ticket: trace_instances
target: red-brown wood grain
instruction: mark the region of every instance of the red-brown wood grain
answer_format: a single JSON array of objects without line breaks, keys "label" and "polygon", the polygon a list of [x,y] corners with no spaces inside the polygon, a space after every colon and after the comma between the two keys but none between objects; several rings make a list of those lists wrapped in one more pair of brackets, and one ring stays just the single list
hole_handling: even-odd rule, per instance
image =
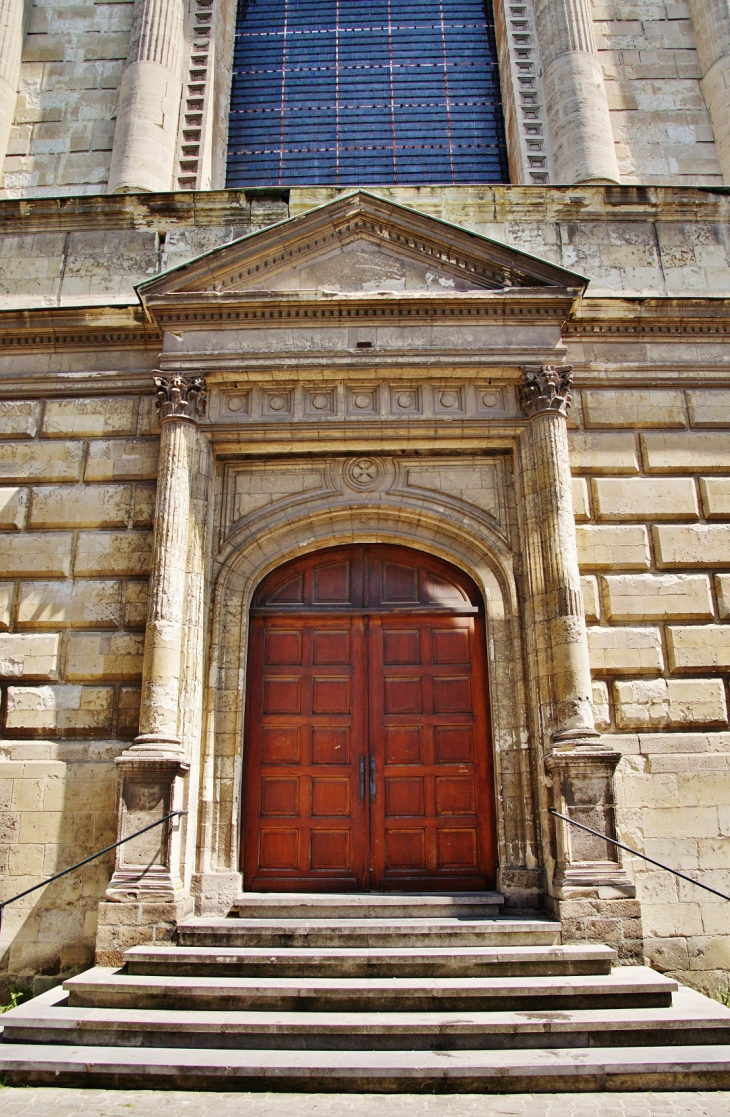
[{"label": "red-brown wood grain", "polygon": [[477,589],[465,575],[442,561],[408,548],[366,545],[318,551],[273,572],[262,584],[254,599],[249,653],[243,843],[244,887],[263,891],[469,890],[495,886],[494,804],[487,699],[483,617]]}]

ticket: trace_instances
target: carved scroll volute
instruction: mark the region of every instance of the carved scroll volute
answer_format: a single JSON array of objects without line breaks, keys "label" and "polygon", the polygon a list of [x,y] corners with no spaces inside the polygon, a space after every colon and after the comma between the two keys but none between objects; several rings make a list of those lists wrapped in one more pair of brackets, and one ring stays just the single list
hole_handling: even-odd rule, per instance
[{"label": "carved scroll volute", "polygon": [[196,375],[188,377],[176,373],[168,377],[155,374],[153,378],[157,393],[156,406],[161,423],[171,419],[185,419],[196,422],[204,416],[206,407],[206,384],[204,376]]},{"label": "carved scroll volute", "polygon": [[572,365],[555,366],[547,365],[545,366],[528,366],[523,369],[523,382],[520,388],[520,402],[527,415],[531,417],[542,412],[554,411],[566,416],[571,405]]}]

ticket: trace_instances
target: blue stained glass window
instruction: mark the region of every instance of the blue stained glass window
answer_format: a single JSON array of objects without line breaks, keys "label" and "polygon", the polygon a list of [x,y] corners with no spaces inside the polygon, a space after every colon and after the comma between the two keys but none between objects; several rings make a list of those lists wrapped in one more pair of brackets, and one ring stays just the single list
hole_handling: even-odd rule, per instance
[{"label": "blue stained glass window", "polygon": [[491,0],[239,0],[230,114],[227,183],[229,187],[265,185],[362,185],[484,183],[509,181]]}]

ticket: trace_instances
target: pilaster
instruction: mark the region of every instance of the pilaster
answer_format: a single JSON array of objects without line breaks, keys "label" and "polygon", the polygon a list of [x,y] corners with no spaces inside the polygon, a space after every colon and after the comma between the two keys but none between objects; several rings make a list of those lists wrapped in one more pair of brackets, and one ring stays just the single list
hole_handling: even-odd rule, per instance
[{"label": "pilaster", "polygon": [[184,39],[184,0],[135,0],[134,16],[126,68],[121,81],[108,187],[108,193],[124,191],[165,191],[173,188],[178,128],[181,104]]},{"label": "pilaster", "polygon": [[7,151],[10,134],[14,119],[19,79],[23,37],[23,0],[0,0],[0,186],[2,182],[2,165]]},{"label": "pilaster", "polygon": [[698,57],[702,74],[702,90],[712,124],[717,151],[724,182],[730,185],[730,3],[726,0],[689,0],[690,15],[695,35]]},{"label": "pilaster", "polygon": [[[537,723],[548,794],[543,796],[549,905],[561,919],[563,903],[570,902],[573,913],[584,903],[634,900],[635,891],[621,864],[619,851],[607,842],[592,837],[547,813],[548,805],[567,816],[591,826],[610,837],[615,837],[614,773],[621,756],[596,732],[591,702],[591,675],[576,546],[567,432],[567,416],[571,401],[572,369],[568,366],[525,367],[520,400],[531,421],[521,447],[526,554],[533,642],[533,681],[538,704]],[[626,959],[635,961],[641,942],[634,937],[639,906],[634,905],[626,935]],[[600,940],[602,929],[586,920]]]},{"label": "pilaster", "polygon": [[[133,744],[116,759],[121,779],[117,833],[121,839],[184,805],[186,776],[191,768],[191,731],[199,730],[200,710],[182,709],[193,698],[200,707],[199,684],[187,676],[200,674],[203,596],[201,590],[203,560],[196,531],[191,532],[192,506],[198,468],[197,425],[205,410],[205,383],[202,377],[155,376],[161,435],[149,608],[145,639],[139,733]],[[129,934],[137,942],[168,937],[176,920],[193,909],[180,872],[184,829],[178,817],[119,847],[115,870],[106,894],[109,902],[129,906],[129,923],[117,912],[112,920],[107,912],[101,911],[96,956],[107,963],[129,944]],[[166,909],[166,918],[160,918],[160,904]],[[192,555],[194,570],[189,570]]]},{"label": "pilaster", "polygon": [[556,183],[562,184],[619,182],[620,178],[602,68],[598,56],[593,29],[593,19],[590,0],[535,0],[536,22],[544,70],[543,80]]}]

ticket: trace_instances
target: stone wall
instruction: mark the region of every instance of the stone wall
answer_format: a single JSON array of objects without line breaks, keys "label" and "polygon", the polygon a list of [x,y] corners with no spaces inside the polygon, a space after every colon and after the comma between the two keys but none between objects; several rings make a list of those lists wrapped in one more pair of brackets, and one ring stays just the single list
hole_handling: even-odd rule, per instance
[{"label": "stone wall", "polygon": [[[621,836],[635,848],[722,891],[730,892],[730,741],[727,694],[730,648],[730,567],[730,389],[647,388],[621,391],[583,388],[575,407],[575,429],[570,433],[579,560],[583,577],[597,724],[625,755],[620,768]],[[647,955],[652,964],[711,995],[730,965],[730,939],[725,902],[635,858],[629,860],[642,908]]]},{"label": "stone wall", "polygon": [[[137,730],[141,670],[157,459],[158,431],[152,398],[115,398],[0,401],[0,681],[4,730],[0,744],[1,852],[4,896],[11,895],[116,840],[116,775],[113,759]],[[37,990],[60,974],[81,969],[93,959],[97,904],[106,886],[110,869],[107,858],[9,907],[4,917],[2,963],[8,984]]]}]

